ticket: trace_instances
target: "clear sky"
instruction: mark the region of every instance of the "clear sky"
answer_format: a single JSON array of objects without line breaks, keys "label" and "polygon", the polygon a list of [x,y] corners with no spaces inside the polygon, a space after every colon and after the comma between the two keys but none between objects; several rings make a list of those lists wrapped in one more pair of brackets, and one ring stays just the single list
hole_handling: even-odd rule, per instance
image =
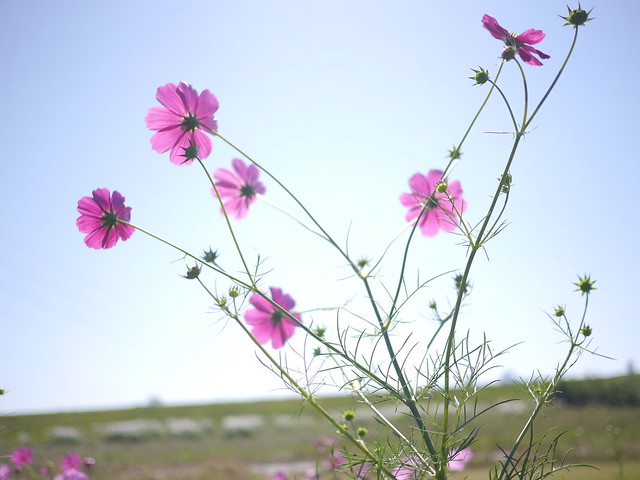
[{"label": "clear sky", "polygon": [[[352,0],[304,1],[46,1],[0,2],[0,54],[2,61],[0,134],[5,145],[0,183],[0,247],[0,386],[8,391],[0,400],[0,414],[144,405],[152,398],[175,404],[285,395],[278,380],[261,366],[250,343],[236,325],[222,321],[199,286],[180,277],[186,270],[179,254],[140,233],[108,251],[90,251],[75,225],[77,200],[99,187],[119,190],[132,208],[133,222],[198,253],[210,246],[222,252],[221,263],[233,271],[239,265],[200,167],[177,167],[151,149],[144,118],[159,85],[182,80],[217,95],[219,131],[281,177],[340,242],[347,240],[354,256],[375,257],[404,223],[405,210],[398,200],[411,174],[445,166],[447,150],[458,142],[487,91],[467,79],[479,65],[495,74],[502,45],[480,26],[485,12],[516,33],[536,27],[548,35],[538,48],[552,57],[541,67],[526,66],[532,103],[538,100],[556,73],[570,45],[572,30],[557,16],[567,12],[562,1],[515,2],[497,0],[454,2]],[[488,245],[471,273],[474,290],[461,319],[460,331],[486,332],[496,351],[524,341],[501,360],[503,376],[527,376],[534,368],[550,374],[565,348],[545,313],[562,303],[576,320],[582,303],[572,284],[584,272],[597,280],[588,321],[594,330],[593,346],[616,361],[585,355],[571,374],[578,377],[622,374],[640,365],[636,296],[639,164],[636,143],[640,69],[635,45],[640,2],[609,0],[593,4],[596,19],[584,28],[568,68],[527,135],[512,170],[515,185],[507,213],[508,227]],[[259,253],[270,271],[263,286],[279,286],[296,299],[300,311],[333,306],[363,295],[346,277],[344,263],[333,251],[264,203],[257,203],[244,221],[233,223],[251,259]],[[513,137],[488,133],[512,130],[504,105],[495,96],[463,149],[463,158],[449,179],[461,181],[471,223],[482,218]],[[466,251],[452,234],[417,238],[411,250],[411,274],[426,277],[463,267]],[[445,304],[451,293],[449,277],[434,285],[404,320],[417,322],[398,331],[397,341],[414,327],[421,336],[433,329],[425,305],[432,297]],[[516,65],[509,63],[500,82],[518,110],[522,106],[522,90]],[[235,152],[214,139],[214,151],[205,163],[211,168],[228,167]],[[379,280],[394,286],[399,249],[392,250]],[[291,202],[266,178],[267,197],[291,209]],[[304,319],[332,327],[333,313],[307,313]],[[210,278],[211,287],[223,293],[231,284]],[[295,336],[291,348],[305,350],[302,335]]]}]

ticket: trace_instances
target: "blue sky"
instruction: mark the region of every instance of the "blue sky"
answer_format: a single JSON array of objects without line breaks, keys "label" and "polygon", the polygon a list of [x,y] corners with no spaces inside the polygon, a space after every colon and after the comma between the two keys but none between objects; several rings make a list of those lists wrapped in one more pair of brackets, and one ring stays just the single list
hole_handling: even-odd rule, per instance
[{"label": "blue sky", "polygon": [[[0,361],[1,413],[48,411],[143,405],[153,396],[171,404],[284,395],[278,380],[259,364],[253,347],[236,326],[221,320],[197,285],[180,277],[186,269],[180,255],[139,233],[108,251],[89,250],[75,226],[77,200],[99,186],[119,190],[132,208],[132,221],[197,253],[210,246],[219,249],[227,269],[239,268],[226,230],[199,167],[177,167],[151,149],[144,118],[159,85],[180,80],[213,92],[219,100],[218,130],[279,176],[341,243],[347,240],[354,256],[374,257],[405,222],[399,199],[411,174],[445,166],[447,150],[459,140],[487,91],[470,82],[471,67],[497,71],[501,44],[480,26],[486,12],[516,34],[533,27],[548,34],[538,48],[552,56],[542,67],[525,66],[532,101],[539,99],[557,72],[573,36],[557,15],[566,13],[564,2],[536,2],[304,1],[159,1],[129,2],[3,2],[0,6],[0,52],[3,68],[0,128],[5,149],[0,187],[1,240],[0,315],[2,342]],[[524,140],[512,171],[515,185],[507,212],[508,228],[487,245],[488,257],[479,257],[472,273],[474,291],[460,321],[461,331],[486,332],[496,350],[524,341],[501,360],[503,375],[528,376],[533,369],[551,373],[565,348],[545,314],[561,303],[576,319],[582,303],[572,284],[584,272],[597,280],[589,317],[598,351],[616,361],[585,355],[571,373],[575,376],[617,375],[640,365],[635,290],[638,202],[635,190],[640,171],[636,152],[639,63],[633,49],[640,4],[621,0],[595,3],[594,20],[584,28],[568,68]],[[346,276],[343,261],[325,245],[264,204],[256,204],[246,219],[233,225],[251,259],[259,253],[270,271],[264,285],[280,286],[295,298],[301,311],[333,306],[363,294]],[[462,181],[469,220],[480,220],[510,148],[511,136],[486,133],[511,130],[505,108],[495,95],[463,149],[463,158],[449,179]],[[466,253],[453,235],[416,239],[411,252],[411,274],[425,277],[463,267]],[[423,305],[433,297],[446,304],[450,279],[433,285],[420,304],[409,309],[397,339],[414,329],[417,337],[433,329]],[[516,64],[508,64],[500,82],[518,110],[523,102]],[[214,139],[214,151],[206,161],[208,168],[229,167],[234,151]],[[391,286],[397,277],[397,249],[385,261],[380,281]],[[268,197],[290,209],[291,203],[266,179]],[[331,314],[309,313],[305,319],[333,327]],[[229,282],[210,278],[212,288],[225,292]],[[302,336],[296,336],[291,347],[304,349]]]}]

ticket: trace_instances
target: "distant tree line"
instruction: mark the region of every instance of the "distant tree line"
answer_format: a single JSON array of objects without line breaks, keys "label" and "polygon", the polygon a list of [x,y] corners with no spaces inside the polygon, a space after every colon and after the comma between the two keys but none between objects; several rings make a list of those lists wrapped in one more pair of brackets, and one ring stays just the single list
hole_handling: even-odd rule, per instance
[{"label": "distant tree line", "polygon": [[579,380],[563,381],[559,383],[555,399],[563,403],[576,406],[585,405],[630,406],[640,407],[640,375],[627,375],[627,376],[599,379]]}]

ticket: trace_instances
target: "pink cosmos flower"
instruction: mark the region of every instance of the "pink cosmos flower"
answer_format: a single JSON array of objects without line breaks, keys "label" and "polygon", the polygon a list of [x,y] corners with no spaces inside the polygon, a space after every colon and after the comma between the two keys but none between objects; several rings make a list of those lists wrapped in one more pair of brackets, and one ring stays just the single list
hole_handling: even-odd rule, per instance
[{"label": "pink cosmos flower", "polygon": [[89,480],[89,476],[81,471],[75,469],[71,469],[66,471],[61,474],[56,475],[53,480]]},{"label": "pink cosmos flower", "polygon": [[465,448],[455,452],[451,456],[447,465],[449,470],[454,472],[463,471],[467,464],[473,456],[472,450],[469,448]]},{"label": "pink cosmos flower", "polygon": [[542,65],[542,63],[532,55],[537,55],[542,59],[548,59],[550,56],[530,46],[540,43],[546,36],[541,30],[529,29],[518,35],[509,32],[498,24],[496,19],[486,14],[482,18],[483,27],[488,30],[494,38],[504,41],[506,46],[502,54],[503,59],[510,60],[517,53],[525,63],[536,66]]},{"label": "pink cosmos flower", "polygon": [[31,464],[33,460],[32,451],[29,447],[23,446],[13,451],[11,458],[12,462],[14,463],[16,467],[20,467],[25,466]]},{"label": "pink cosmos flower", "polygon": [[10,467],[6,464],[2,463],[4,464],[0,464],[0,480],[9,480],[11,472],[11,471]]},{"label": "pink cosmos flower", "polygon": [[[249,206],[256,201],[256,194],[264,194],[266,190],[264,184],[258,180],[259,172],[258,168],[253,164],[247,165],[241,160],[236,158],[232,160],[233,172],[223,168],[217,169],[214,173],[214,179],[220,195],[223,200],[227,213],[239,219],[243,218],[247,215]],[[215,189],[211,191],[215,196]]]},{"label": "pink cosmos flower", "polygon": [[282,472],[278,472],[277,474],[268,478],[267,480],[287,480],[287,478],[286,474]]},{"label": "pink cosmos flower", "polygon": [[203,128],[217,131],[217,123],[214,115],[219,106],[216,97],[208,90],[204,90],[199,96],[195,89],[186,83],[175,84],[169,83],[157,89],[156,98],[164,106],[150,108],[145,119],[148,128],[157,131],[151,139],[152,148],[159,153],[170,151],[170,161],[177,165],[190,164],[196,158],[203,159],[209,156],[212,149],[212,143],[208,136],[204,133]]},{"label": "pink cosmos flower", "polygon": [[124,202],[125,198],[115,190],[111,196],[109,189],[104,188],[93,190],[92,197],[84,197],[79,200],[77,209],[80,214],[76,222],[81,233],[88,233],[84,241],[88,247],[99,249],[105,249],[113,247],[119,239],[126,240],[132,235],[135,229],[131,226],[122,224],[117,220],[130,221],[131,207],[125,207]]},{"label": "pink cosmos flower", "polygon": [[[270,303],[264,298],[258,294],[253,294],[250,298],[249,303],[256,308],[248,309],[245,313],[245,319],[247,323],[253,327],[251,332],[260,343],[264,344],[271,340],[273,348],[278,349],[282,347],[288,339],[292,337],[297,326],[296,322],[284,314]],[[271,296],[273,301],[285,310],[289,312],[299,321],[301,321],[300,314],[290,311],[295,307],[295,302],[289,295],[283,294],[281,289],[270,286]]]},{"label": "pink cosmos flower", "polygon": [[60,466],[62,471],[65,472],[69,470],[77,470],[81,467],[82,459],[78,453],[69,453],[65,455],[60,459]]},{"label": "pink cosmos flower", "polygon": [[434,237],[440,229],[446,232],[450,232],[456,229],[455,220],[457,215],[453,208],[453,204],[459,213],[464,211],[466,204],[461,197],[462,189],[459,181],[451,182],[446,191],[441,193],[435,190],[440,180],[443,172],[439,170],[430,170],[426,177],[418,172],[409,179],[409,185],[412,193],[403,193],[400,197],[401,203],[410,210],[405,215],[405,220],[410,221],[418,217],[425,203],[426,207],[419,220],[419,225],[423,234],[428,237]]}]

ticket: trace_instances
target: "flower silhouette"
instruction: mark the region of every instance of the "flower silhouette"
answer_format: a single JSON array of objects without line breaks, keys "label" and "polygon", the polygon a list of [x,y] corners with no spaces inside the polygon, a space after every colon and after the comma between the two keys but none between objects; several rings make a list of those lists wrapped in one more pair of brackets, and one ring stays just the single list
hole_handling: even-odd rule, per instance
[{"label": "flower silhouette", "polygon": [[[459,180],[447,185],[446,181],[440,182],[443,172],[439,170],[430,170],[427,176],[417,172],[409,179],[410,193],[404,193],[399,197],[402,204],[410,209],[405,216],[406,221],[411,221],[419,216],[418,224],[423,234],[428,237],[434,237],[440,229],[448,233],[455,230],[458,213],[462,213],[466,206],[462,198],[462,190]],[[448,187],[440,193],[441,187],[436,190],[436,186],[440,187],[444,186]]]},{"label": "flower silhouette", "polygon": [[529,29],[518,35],[509,32],[500,25],[495,18],[485,14],[482,20],[483,27],[488,30],[493,37],[505,41],[505,48],[501,56],[506,60],[512,59],[516,53],[520,56],[525,63],[536,66],[542,65],[542,63],[532,55],[537,55],[542,59],[548,59],[550,56],[530,46],[540,43],[546,36],[541,30]]},{"label": "flower silhouette", "polygon": [[208,136],[203,132],[203,128],[217,131],[217,124],[214,115],[219,106],[216,97],[206,89],[199,96],[195,89],[186,83],[175,84],[169,83],[157,89],[156,98],[164,106],[150,108],[145,119],[148,128],[156,131],[151,140],[152,148],[160,154],[170,150],[170,161],[177,165],[190,164],[196,158],[203,159],[209,156],[212,149],[212,143]]},{"label": "flower silhouette", "polygon": [[[233,172],[223,168],[217,169],[214,173],[214,180],[220,196],[223,200],[225,208],[228,214],[234,216],[238,219],[242,219],[247,215],[249,206],[256,201],[256,194],[264,194],[266,190],[264,184],[258,180],[259,174],[258,168],[253,164],[247,165],[241,160],[236,158],[232,160]],[[212,189],[213,195],[217,193]]]},{"label": "flower silhouette", "polygon": [[[278,349],[282,347],[288,339],[292,337],[298,324],[286,315],[262,296],[258,294],[253,294],[250,298],[249,302],[255,308],[249,309],[245,312],[245,319],[247,323],[252,326],[251,332],[261,344],[265,344],[270,340],[274,349]],[[283,293],[280,288],[270,287],[271,297],[274,302],[301,322],[300,314],[291,311],[295,306],[295,301],[288,295]]]},{"label": "flower silhouette", "polygon": [[76,223],[81,233],[86,233],[85,244],[91,248],[100,249],[107,249],[113,247],[119,239],[126,240],[132,235],[135,230],[133,226],[122,224],[119,220],[128,222],[130,218],[131,208],[124,205],[125,198],[119,192],[115,191],[111,195],[109,190],[105,188],[93,190],[92,197],[84,197],[79,200],[77,209],[81,215],[77,219]]}]

